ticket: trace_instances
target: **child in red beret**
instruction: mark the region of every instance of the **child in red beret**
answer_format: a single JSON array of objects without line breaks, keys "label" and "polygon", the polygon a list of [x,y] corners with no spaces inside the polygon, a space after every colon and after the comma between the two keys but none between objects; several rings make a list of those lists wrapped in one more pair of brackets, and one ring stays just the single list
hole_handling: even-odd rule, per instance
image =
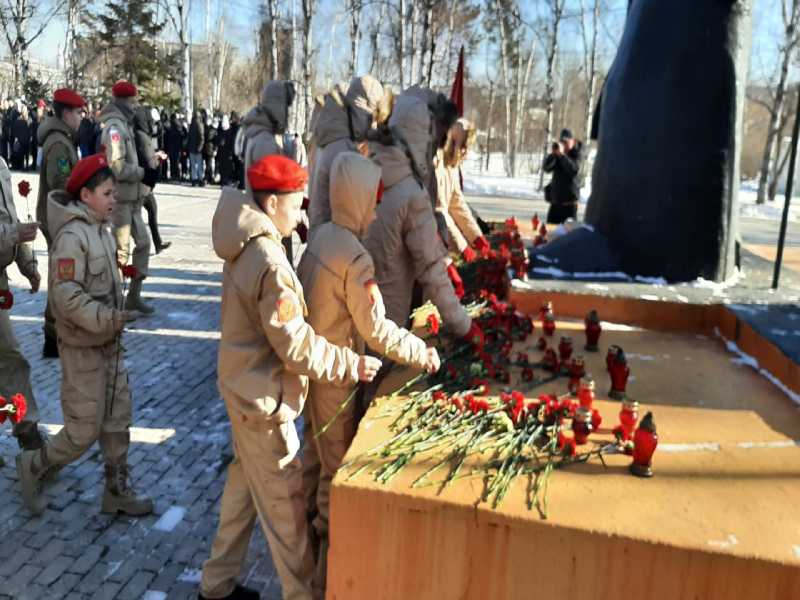
[{"label": "child in red beret", "polygon": [[293,422],[302,411],[310,379],[353,386],[359,380],[371,381],[380,366],[380,361],[331,344],[306,322],[307,310],[301,285],[280,242],[291,234],[299,220],[307,172],[295,162],[281,155],[269,155],[257,161],[246,173],[253,192],[224,188],[212,222],[212,238],[216,254],[225,261],[223,268],[221,334],[218,362],[218,386],[230,417],[234,459],[229,467],[221,507],[218,533],[211,550],[211,557],[204,563],[199,598],[257,598],[259,594],[236,583],[257,515],[267,536],[285,598],[311,598],[314,558],[307,536],[307,525],[302,495],[301,467],[297,455],[300,444]]},{"label": "child in red beret", "polygon": [[124,357],[118,337],[129,319],[129,313],[122,309],[122,292],[114,239],[109,229],[109,222],[115,203],[116,180],[104,155],[94,155],[81,160],[72,171],[65,190],[51,190],[48,200],[48,223],[53,240],[50,256],[49,285],[62,369],[61,399],[64,427],[49,443],[39,450],[22,452],[16,459],[17,471],[21,482],[23,503],[32,515],[40,515],[46,507],[43,484],[47,475],[77,460],[98,440],[105,465],[106,485],[102,500],[102,513],[142,515],[152,512],[152,500],[135,493],[128,483],[127,457],[130,438],[129,430],[132,418],[132,400]]}]

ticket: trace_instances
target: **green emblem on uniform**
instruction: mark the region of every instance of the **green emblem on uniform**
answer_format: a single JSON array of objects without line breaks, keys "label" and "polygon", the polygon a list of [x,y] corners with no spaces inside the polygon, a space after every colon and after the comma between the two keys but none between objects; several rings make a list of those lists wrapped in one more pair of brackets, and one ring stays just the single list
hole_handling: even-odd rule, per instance
[{"label": "green emblem on uniform", "polygon": [[57,166],[59,173],[64,174],[70,174],[69,161],[65,156],[64,158],[58,158]]}]

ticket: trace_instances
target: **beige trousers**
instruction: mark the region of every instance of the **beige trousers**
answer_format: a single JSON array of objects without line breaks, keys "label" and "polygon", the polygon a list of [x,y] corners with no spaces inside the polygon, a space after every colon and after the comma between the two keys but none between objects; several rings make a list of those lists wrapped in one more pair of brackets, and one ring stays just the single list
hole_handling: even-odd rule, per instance
[{"label": "beige trousers", "polygon": [[127,265],[130,248],[130,242],[132,237],[135,244],[133,251],[132,262],[137,272],[136,276],[133,281],[142,281],[148,275],[151,243],[149,232],[142,216],[142,202],[124,202],[116,205],[112,214],[112,219],[117,246],[117,257],[119,264]]},{"label": "beige trousers", "polygon": [[29,432],[36,427],[39,420],[39,413],[37,404],[32,391],[30,377],[30,364],[21,352],[19,343],[13,330],[8,311],[0,310],[0,395],[8,401],[13,395],[21,394],[25,397],[27,405],[27,411],[22,421],[13,427],[15,437]]},{"label": "beige trousers", "polygon": [[351,400],[349,405],[333,422],[326,432],[315,440],[316,433],[329,422],[349,396],[353,388],[328,385],[317,382],[309,382],[309,392],[304,411],[306,426],[304,434],[307,444],[303,454],[303,490],[307,511],[316,511],[313,521],[313,525],[320,537],[320,550],[314,582],[315,590],[326,590],[328,537],[330,513],[330,493],[332,481],[341,463],[355,436],[357,425],[354,409],[355,405],[355,397]]},{"label": "beige trousers", "polygon": [[111,466],[126,463],[130,438],[129,430],[132,418],[132,400],[127,372],[124,362],[124,350],[120,349],[117,363],[117,341],[112,341],[102,346],[79,347],[66,344],[59,339],[58,345],[62,370],[61,403],[64,421],[64,426],[46,447],[46,460],[49,465],[64,466],[78,459],[97,441],[106,465]]},{"label": "beige trousers", "polygon": [[287,600],[306,600],[312,598],[311,586],[314,570],[314,561],[307,538],[306,521],[301,490],[302,485],[300,461],[297,457],[299,440],[293,423],[252,422],[243,423],[241,416],[230,411],[234,459],[229,467],[220,510],[220,521],[210,557],[203,565],[200,591],[206,598],[220,598],[232,593],[246,555],[256,516],[258,516],[268,541],[273,560],[282,585],[283,598]]}]

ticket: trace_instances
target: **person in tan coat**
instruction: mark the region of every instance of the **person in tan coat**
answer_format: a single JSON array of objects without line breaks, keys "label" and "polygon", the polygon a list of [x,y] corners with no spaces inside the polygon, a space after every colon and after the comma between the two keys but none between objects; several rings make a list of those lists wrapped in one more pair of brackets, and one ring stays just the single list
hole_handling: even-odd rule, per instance
[{"label": "person in tan coat", "polygon": [[[425,342],[386,318],[384,304],[376,283],[372,258],[360,241],[375,218],[376,206],[382,192],[380,168],[356,152],[341,152],[333,162],[330,177],[332,220],[318,227],[313,234],[298,267],[297,273],[306,294],[310,325],[332,343],[363,353],[364,344],[395,361],[436,372],[439,366],[439,357],[434,348],[427,348]],[[315,495],[318,509],[313,525],[321,540],[314,586],[323,593],[326,585],[330,485],[354,436],[357,425],[352,404],[334,420],[329,429],[318,438],[313,438],[333,417],[352,391],[352,387],[311,381],[305,413],[307,446],[303,456],[305,495]],[[318,461],[322,472],[315,467]]]},{"label": "person in tan coat", "polygon": [[[460,167],[466,156],[475,134],[475,130],[466,119],[460,119],[450,129],[445,147],[438,151],[434,163],[437,182],[437,204],[436,209],[443,217],[447,226],[450,247],[455,249],[467,262],[476,258],[476,249],[479,254],[488,253],[490,247],[464,198],[460,178]],[[470,240],[474,247],[470,246]]]},{"label": "person in tan coat", "polygon": [[280,241],[291,234],[298,222],[307,172],[289,158],[273,155],[258,160],[246,173],[253,193],[224,188],[213,219],[212,238],[216,254],[224,260],[222,292],[221,337],[218,360],[218,386],[230,418],[234,457],[229,467],[220,509],[220,522],[209,560],[204,563],[199,598],[259,598],[258,593],[235,583],[242,566],[257,515],[261,521],[286,600],[312,598],[314,559],[309,545],[302,496],[301,466],[297,456],[299,441],[293,421],[301,414],[310,380],[349,385],[374,378],[381,361],[332,344],[316,333],[305,319],[308,314],[303,289],[286,256]]},{"label": "person in tan coat", "polygon": [[[244,161],[245,171],[249,170],[257,161],[266,156],[275,155],[288,156],[290,149],[284,146],[284,135],[287,128],[289,107],[292,103],[295,95],[295,90],[292,82],[270,81],[263,88],[259,105],[250,110],[242,120],[242,129],[245,138]],[[286,251],[289,262],[293,265],[293,252],[291,236],[281,241]],[[252,191],[248,180],[246,184],[246,190]]]},{"label": "person in tan coat", "polygon": [[114,240],[108,226],[115,203],[115,178],[104,155],[94,155],[81,160],[74,169],[64,191],[55,189],[49,195],[48,220],[53,242],[50,255],[49,284],[58,340],[62,373],[61,398],[64,426],[52,440],[40,450],[24,452],[17,456],[16,465],[21,484],[23,504],[33,516],[41,514],[47,508],[42,486],[47,475],[82,457],[97,440],[105,465],[106,484],[102,500],[102,513],[142,515],[152,512],[153,505],[149,497],[137,495],[129,484],[127,463],[132,415],[132,401],[124,355],[118,337],[130,315],[122,309],[122,294]]},{"label": "person in tan coat", "polygon": [[384,89],[380,82],[371,76],[364,76],[353,80],[346,92],[339,86],[331,90],[326,96],[321,110],[315,124],[313,144],[316,148],[309,183],[309,205],[308,210],[309,232],[313,232],[317,227],[331,220],[330,179],[331,167],[336,157],[343,152],[362,152],[365,147],[367,134],[376,123],[388,119],[391,108],[391,92]]},{"label": "person in tan coat", "polygon": [[[22,449],[28,450],[37,449],[46,442],[46,435],[38,430],[39,413],[32,389],[30,377],[30,364],[21,352],[20,345],[12,327],[7,308],[0,307],[0,396],[7,399],[18,393],[25,397],[27,404],[27,412],[21,422],[13,426],[13,433]],[[0,291],[8,291],[9,283],[6,268],[15,262],[21,274],[28,280],[33,294],[38,291],[41,280],[37,267],[37,263],[30,244],[36,237],[40,223],[21,223],[18,219],[11,184],[11,174],[4,160],[0,159]]]},{"label": "person in tan coat", "polygon": [[154,313],[155,309],[144,302],[141,296],[142,284],[148,273],[151,243],[149,233],[142,216],[143,203],[140,199],[140,185],[146,172],[139,164],[131,123],[137,103],[136,99],[137,89],[133,84],[121,80],[112,87],[114,101],[105,105],[98,116],[98,124],[102,126],[101,148],[106,156],[117,181],[117,202],[112,219],[117,246],[118,263],[127,265],[132,237],[135,245],[132,255],[132,263],[136,270],[136,276],[132,278],[127,296],[125,309],[148,315]]},{"label": "person in tan coat", "polygon": [[[400,326],[408,322],[412,305],[412,282],[417,281],[439,311],[442,321],[451,334],[472,343],[475,338],[483,339],[481,331],[461,306],[450,281],[444,260],[448,253],[437,237],[436,224],[429,195],[424,183],[430,179],[432,166],[427,153],[430,136],[430,119],[427,104],[412,96],[402,95],[395,105],[383,138],[370,143],[370,157],[381,169],[385,191],[377,212],[377,219],[370,227],[363,243],[373,257],[377,283],[386,305],[386,316]],[[391,367],[391,361],[386,361],[376,381],[366,387],[363,400],[365,406],[370,403],[379,383]]]}]

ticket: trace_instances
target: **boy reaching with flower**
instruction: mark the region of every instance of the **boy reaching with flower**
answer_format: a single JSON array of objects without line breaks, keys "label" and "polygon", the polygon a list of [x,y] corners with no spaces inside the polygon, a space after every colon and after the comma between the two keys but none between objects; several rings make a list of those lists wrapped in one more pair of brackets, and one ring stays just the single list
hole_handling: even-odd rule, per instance
[{"label": "boy reaching with flower", "polygon": [[75,166],[64,190],[51,190],[48,200],[48,223],[53,241],[50,254],[49,283],[51,308],[54,314],[62,372],[61,399],[65,427],[40,450],[22,452],[16,459],[24,505],[33,516],[41,514],[47,508],[42,486],[46,476],[77,460],[97,441],[105,464],[106,485],[102,500],[102,513],[142,515],[152,512],[152,502],[147,496],[137,495],[129,485],[127,463],[132,415],[132,401],[127,370],[117,337],[129,319],[129,313],[121,309],[122,297],[115,242],[108,226],[115,203],[115,178],[104,155],[95,155],[83,159]]},{"label": "boy reaching with flower", "polygon": [[224,188],[211,225],[215,253],[224,260],[222,289],[221,336],[218,363],[218,385],[230,418],[234,457],[229,467],[220,509],[220,522],[209,560],[204,563],[199,598],[258,599],[258,592],[235,583],[242,566],[257,515],[261,521],[281,583],[284,599],[312,598],[314,558],[308,542],[305,512],[303,508],[301,466],[297,456],[300,444],[293,422],[302,411],[310,380],[349,385],[373,379],[381,364],[377,358],[358,355],[350,349],[336,346],[315,332],[306,319],[308,312],[302,287],[280,242],[291,235],[300,220],[300,212],[307,175],[305,170],[292,160],[280,155],[266,155],[247,170],[250,193]]},{"label": "boy reaching with flower", "polygon": [[[394,361],[436,372],[441,365],[435,348],[427,348],[425,342],[389,320],[376,282],[372,257],[360,242],[376,216],[376,208],[382,194],[381,169],[356,152],[342,152],[332,163],[330,175],[330,203],[333,219],[314,230],[297,270],[307,298],[310,325],[332,343],[363,353],[365,342],[374,351],[385,355]],[[311,381],[305,413],[307,446],[303,456],[304,494],[320,543],[314,591],[323,594],[326,586],[330,486],[333,478],[355,435],[357,419],[352,401],[327,430],[314,437],[334,416],[353,391],[353,385]],[[315,503],[318,514],[312,515]]]}]

